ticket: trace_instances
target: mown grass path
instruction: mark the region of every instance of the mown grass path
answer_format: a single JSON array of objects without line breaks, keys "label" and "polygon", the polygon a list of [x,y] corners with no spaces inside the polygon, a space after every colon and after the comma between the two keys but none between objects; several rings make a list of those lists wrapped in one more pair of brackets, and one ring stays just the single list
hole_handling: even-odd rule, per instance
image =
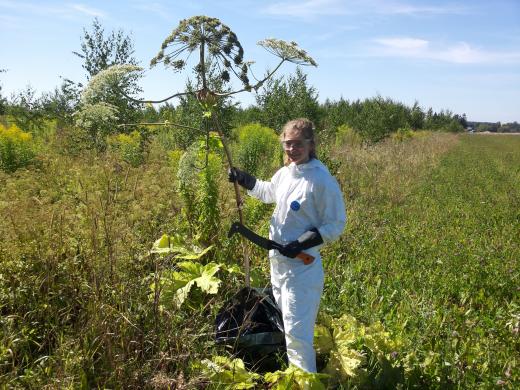
[{"label": "mown grass path", "polygon": [[397,203],[384,198],[366,205],[366,211],[357,206],[358,215],[354,215],[346,240],[333,249],[343,251],[343,261],[331,264],[324,309],[335,312],[347,311],[368,322],[381,320],[394,337],[402,341],[402,354],[407,368],[406,383],[408,387],[450,388],[488,388],[499,386],[514,388],[519,384],[519,329],[520,189],[520,137],[469,135],[460,137],[456,145],[441,157],[434,170],[417,172],[418,182],[410,184],[408,195]]}]

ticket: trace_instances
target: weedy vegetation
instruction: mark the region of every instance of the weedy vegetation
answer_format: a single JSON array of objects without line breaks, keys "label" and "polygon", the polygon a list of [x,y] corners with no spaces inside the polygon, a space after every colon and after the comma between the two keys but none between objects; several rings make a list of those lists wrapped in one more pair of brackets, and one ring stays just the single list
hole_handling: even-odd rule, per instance
[{"label": "weedy vegetation", "polygon": [[[30,123],[31,108],[8,102],[0,133],[0,388],[304,389],[461,389],[516,388],[520,385],[519,370],[520,136],[460,135],[460,118],[448,112],[436,114],[378,97],[363,101],[317,103],[315,91],[307,86],[301,71],[287,81],[250,83],[242,48],[233,33],[215,19],[201,17],[179,24],[155,59],[179,70],[187,64],[163,50],[173,44],[193,46],[192,28],[210,22],[208,43],[215,54],[224,49],[216,75],[225,81],[234,71],[247,90],[256,89],[261,94],[258,107],[235,109],[214,79],[198,80],[177,106],[136,108],[130,117],[141,119],[136,127],[119,123],[117,106],[92,93],[77,103],[76,114],[53,119],[43,114]],[[236,217],[236,191],[227,181],[226,166],[230,150],[236,164],[267,180],[283,162],[277,133],[264,118],[290,119],[292,106],[317,122],[319,135],[318,155],[335,175],[343,190],[350,221],[341,239],[322,250],[327,280],[315,334],[319,374],[309,374],[285,365],[277,372],[258,373],[214,342],[214,319],[219,309],[250,277],[252,286],[265,287],[269,281],[267,253],[224,234]],[[245,197],[242,209],[246,224],[266,236],[272,207]],[[272,39],[261,43],[284,61],[316,63],[294,44]],[[94,82],[126,72],[123,65],[90,77]],[[278,116],[271,116],[281,96],[294,102]],[[252,271],[246,278],[243,261],[247,251]],[[137,78],[126,78],[125,88],[134,87]],[[28,126],[13,125],[18,114]],[[198,111],[197,124],[189,122]]]}]

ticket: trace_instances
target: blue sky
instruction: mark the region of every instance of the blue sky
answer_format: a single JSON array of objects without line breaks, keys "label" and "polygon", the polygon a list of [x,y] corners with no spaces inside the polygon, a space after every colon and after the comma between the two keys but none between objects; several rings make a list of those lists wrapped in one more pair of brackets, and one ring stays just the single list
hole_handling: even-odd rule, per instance
[{"label": "blue sky", "polygon": [[[196,15],[206,15],[218,18],[236,33],[245,51],[245,60],[255,60],[255,73],[260,74],[276,65],[277,59],[255,44],[261,39],[272,37],[296,42],[318,62],[318,68],[304,67],[309,83],[317,89],[320,100],[342,98],[353,100],[379,95],[412,105],[416,99],[423,108],[444,109],[467,115],[468,120],[500,122],[520,121],[520,0],[473,1],[413,0],[289,0],[191,1],[185,0],[65,1],[0,0],[0,68],[9,71],[0,75],[3,94],[8,95],[29,85],[39,92],[50,91],[61,83],[60,76],[79,81],[85,81],[81,60],[71,52],[79,49],[83,28],[89,29],[94,17],[98,17],[106,31],[122,29],[133,38],[136,57],[145,68],[160,49],[161,44],[181,19]],[[142,83],[144,90],[143,97],[154,99],[165,97],[183,88],[188,75],[175,73],[158,66],[148,71]],[[252,94],[243,93],[238,98],[246,105],[254,101]],[[280,75],[295,72],[295,67],[291,63],[282,68]]]}]

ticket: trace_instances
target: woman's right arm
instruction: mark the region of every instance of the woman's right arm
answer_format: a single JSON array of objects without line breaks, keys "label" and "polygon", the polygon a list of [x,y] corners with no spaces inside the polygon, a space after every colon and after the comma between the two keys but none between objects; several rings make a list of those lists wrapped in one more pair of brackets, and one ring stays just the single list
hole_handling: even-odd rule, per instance
[{"label": "woman's right arm", "polygon": [[276,203],[276,189],[281,169],[274,174],[270,181],[255,180],[257,181],[253,189],[247,191],[249,195],[253,197],[258,199],[264,203]]}]

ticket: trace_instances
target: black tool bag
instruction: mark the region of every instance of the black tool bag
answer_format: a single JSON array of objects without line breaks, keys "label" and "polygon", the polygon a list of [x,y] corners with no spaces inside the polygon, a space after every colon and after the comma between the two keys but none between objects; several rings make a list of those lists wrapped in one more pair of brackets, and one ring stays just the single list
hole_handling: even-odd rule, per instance
[{"label": "black tool bag", "polygon": [[282,315],[269,289],[260,289],[243,287],[220,309],[215,321],[216,335],[216,342],[230,347],[233,353],[243,359],[248,368],[259,372],[274,371],[280,368],[281,364],[287,361]]}]

